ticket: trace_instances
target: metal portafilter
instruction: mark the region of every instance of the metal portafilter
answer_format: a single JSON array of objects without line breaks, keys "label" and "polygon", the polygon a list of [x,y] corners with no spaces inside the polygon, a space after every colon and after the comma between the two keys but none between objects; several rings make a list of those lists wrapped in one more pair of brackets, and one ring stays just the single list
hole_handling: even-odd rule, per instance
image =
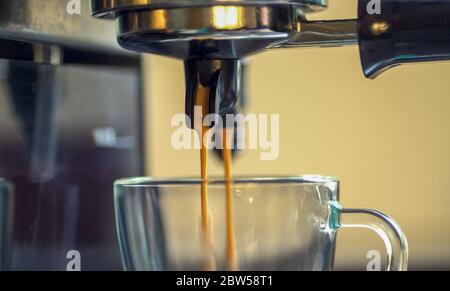
[{"label": "metal portafilter", "polygon": [[299,32],[301,22],[305,20],[304,13],[326,8],[327,0],[218,0],[198,0],[194,1],[178,0],[123,0],[119,1],[107,0],[91,1],[93,14],[98,17],[115,18],[118,24],[118,41],[124,48],[139,52],[159,54],[185,60],[187,94],[186,95],[186,114],[192,118],[194,110],[196,86],[202,85],[210,90],[209,112],[223,116],[238,111],[245,79],[242,70],[241,59],[274,45],[282,43]]},{"label": "metal portafilter", "polygon": [[[227,122],[227,115],[240,113],[244,101],[245,80],[243,59],[264,49],[284,42],[299,32],[301,22],[305,21],[304,13],[320,10],[326,7],[327,0],[220,0],[198,0],[194,1],[176,0],[123,0],[119,1],[107,0],[91,0],[93,16],[116,19],[118,26],[118,40],[122,47],[133,51],[163,55],[184,60],[186,79],[186,114],[189,118],[191,127],[194,128],[194,115],[198,90],[206,88],[209,93],[209,98],[207,114],[215,114],[221,117],[224,127],[234,128],[238,125],[234,122]],[[214,151],[222,158],[221,149]],[[232,140],[237,144],[237,136]],[[235,136],[239,130],[234,129]],[[237,147],[233,146],[233,154]],[[221,136],[216,133],[216,138]]]}]

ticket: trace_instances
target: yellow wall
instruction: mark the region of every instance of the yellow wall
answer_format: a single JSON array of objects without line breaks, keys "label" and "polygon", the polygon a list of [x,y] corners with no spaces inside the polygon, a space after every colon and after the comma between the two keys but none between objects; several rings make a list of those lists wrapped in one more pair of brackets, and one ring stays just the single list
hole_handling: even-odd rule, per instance
[{"label": "yellow wall", "polygon": [[[410,261],[412,267],[450,265],[450,214],[448,209],[450,195],[450,63],[440,63],[404,66],[387,72],[374,81],[365,79],[362,74],[357,46],[345,48],[281,50],[266,52],[251,58],[249,77],[249,113],[280,113],[281,122],[281,146],[279,159],[275,161],[260,161],[258,151],[245,152],[234,164],[235,175],[280,175],[317,174],[338,176],[342,182],[341,201],[345,207],[367,207],[379,209],[393,216],[406,232],[410,245]],[[170,126],[171,117],[176,113],[184,112],[184,79],[182,62],[153,56],[146,59],[147,89],[150,97],[147,103],[148,155],[149,174],[156,176],[194,176],[199,174],[198,152],[172,150],[170,136],[173,130]],[[380,248],[380,243],[369,242],[374,236],[363,231],[341,231],[338,248],[337,265],[340,269],[352,263],[364,268],[365,254],[368,250]],[[356,1],[331,1],[330,12],[313,18],[355,17]],[[215,161],[210,163],[214,173],[221,175],[220,165]]]}]

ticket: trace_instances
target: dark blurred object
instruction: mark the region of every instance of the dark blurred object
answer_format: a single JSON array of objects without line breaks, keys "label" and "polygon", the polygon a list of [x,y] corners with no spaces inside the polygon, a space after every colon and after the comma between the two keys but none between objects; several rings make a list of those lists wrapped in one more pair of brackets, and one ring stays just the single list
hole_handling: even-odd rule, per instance
[{"label": "dark blurred object", "polygon": [[8,181],[0,177],[0,271],[6,271],[11,269],[12,257],[12,244],[14,216],[14,189],[12,184]]},{"label": "dark blurred object", "polygon": [[372,78],[391,67],[407,63],[443,60],[450,60],[450,1],[446,0],[381,0],[379,7],[371,5],[377,5],[374,1],[366,0],[359,0],[359,26],[358,30],[361,58],[365,76]]}]

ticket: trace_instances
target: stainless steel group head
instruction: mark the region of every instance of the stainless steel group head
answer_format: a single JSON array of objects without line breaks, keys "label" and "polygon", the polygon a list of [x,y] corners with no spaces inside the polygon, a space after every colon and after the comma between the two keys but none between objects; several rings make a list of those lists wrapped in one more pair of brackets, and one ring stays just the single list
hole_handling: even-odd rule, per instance
[{"label": "stainless steel group head", "polygon": [[301,30],[307,12],[318,11],[327,7],[327,0],[161,0],[91,0],[93,16],[116,19],[118,30],[118,40],[122,47],[133,51],[158,54],[185,60],[187,92],[186,97],[186,114],[192,118],[198,86],[208,87],[210,92],[209,113],[224,115],[239,111],[239,105],[242,104],[244,83],[245,79],[241,59],[270,47],[276,47],[290,39]]}]

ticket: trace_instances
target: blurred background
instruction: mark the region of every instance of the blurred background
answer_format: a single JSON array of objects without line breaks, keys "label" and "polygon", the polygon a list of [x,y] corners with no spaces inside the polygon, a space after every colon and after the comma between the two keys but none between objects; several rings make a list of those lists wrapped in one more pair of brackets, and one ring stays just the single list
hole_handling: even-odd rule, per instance
[{"label": "blurred background", "polygon": [[[410,270],[450,269],[450,216],[448,212],[450,181],[450,98],[450,63],[439,63],[405,66],[388,71],[375,80],[365,80],[360,65],[358,47],[274,50],[251,57],[249,65],[248,102],[247,112],[280,114],[280,157],[273,161],[261,161],[259,150],[245,151],[235,160],[233,171],[236,176],[255,175],[263,176],[315,174],[337,176],[341,182],[341,203],[346,207],[374,208],[393,216],[406,232],[410,248]],[[179,61],[161,57],[151,56],[145,58],[146,98],[146,139],[148,175],[160,177],[196,176],[200,173],[198,151],[174,150],[169,139],[173,131],[170,122],[174,114],[184,113],[184,98],[185,90],[183,64]],[[373,233],[358,230],[344,230],[339,233],[336,266],[338,270],[366,268],[368,250],[378,250],[384,254],[383,244]],[[356,0],[346,1],[330,1],[330,9],[324,13],[310,15],[310,19],[356,18]],[[222,175],[222,167],[217,159],[210,159],[209,164],[211,175]]]}]

